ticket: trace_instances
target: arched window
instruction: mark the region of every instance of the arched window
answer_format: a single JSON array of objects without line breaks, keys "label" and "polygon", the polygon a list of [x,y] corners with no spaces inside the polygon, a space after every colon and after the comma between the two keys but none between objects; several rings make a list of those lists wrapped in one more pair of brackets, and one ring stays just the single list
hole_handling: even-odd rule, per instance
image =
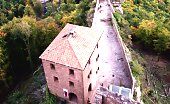
[{"label": "arched window", "polygon": [[69,93],[69,100],[77,103],[78,100],[76,94],[73,93]]}]

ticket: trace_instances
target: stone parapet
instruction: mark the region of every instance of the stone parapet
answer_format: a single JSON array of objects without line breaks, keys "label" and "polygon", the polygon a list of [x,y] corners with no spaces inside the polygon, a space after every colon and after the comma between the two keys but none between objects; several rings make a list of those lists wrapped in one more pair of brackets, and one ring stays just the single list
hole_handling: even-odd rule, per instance
[{"label": "stone parapet", "polygon": [[99,104],[140,104],[142,103],[132,100],[134,99],[129,99],[123,96],[116,93],[111,92],[106,88],[102,87],[98,87],[97,92],[96,90],[96,95],[95,99],[96,97],[96,102],[94,103]]}]

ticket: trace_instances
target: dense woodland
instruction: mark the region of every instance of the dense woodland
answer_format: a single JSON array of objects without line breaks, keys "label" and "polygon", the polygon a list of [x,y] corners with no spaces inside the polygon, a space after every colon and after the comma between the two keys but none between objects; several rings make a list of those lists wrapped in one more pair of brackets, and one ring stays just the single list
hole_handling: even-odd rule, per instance
[{"label": "dense woodland", "polygon": [[152,49],[159,53],[166,52],[170,52],[170,10],[170,0],[128,0],[122,5],[124,13],[124,14],[122,17],[119,13],[115,14],[117,18],[119,26],[126,27],[128,32],[127,33],[131,35],[132,35],[132,40],[140,42],[143,45],[149,48],[150,49]]},{"label": "dense woodland", "polygon": [[[88,0],[75,1],[69,0],[60,1],[62,0],[50,0],[46,3],[42,3],[38,0],[0,0],[0,96],[3,96],[12,89],[19,83],[30,77],[30,74],[34,72],[41,63],[38,57],[41,56],[40,55],[64,26],[66,23],[70,23],[80,25],[87,26],[87,14],[90,12],[94,12],[89,8],[96,3]],[[0,98],[4,99],[3,97]]]}]

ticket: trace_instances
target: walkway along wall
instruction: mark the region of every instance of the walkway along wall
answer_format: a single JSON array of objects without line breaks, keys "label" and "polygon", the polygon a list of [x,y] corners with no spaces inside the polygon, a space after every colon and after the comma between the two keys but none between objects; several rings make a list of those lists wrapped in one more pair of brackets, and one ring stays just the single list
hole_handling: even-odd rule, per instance
[{"label": "walkway along wall", "polygon": [[[132,84],[131,82],[132,87],[131,85],[131,92],[133,96],[134,87],[135,83],[135,78],[133,77],[131,69],[129,63],[127,56],[126,52],[127,54],[127,48],[124,43],[121,37],[117,26],[117,22],[116,22],[115,18],[111,12],[112,19],[112,23],[113,27],[115,30],[119,44],[120,44],[123,51],[123,53],[125,58],[124,62],[125,60],[126,67],[129,67],[127,69],[129,70],[126,70],[130,76],[129,76],[131,80]],[[110,0],[108,0],[110,5],[112,5],[110,2]]]},{"label": "walkway along wall", "polygon": [[[118,40],[119,43],[122,49],[124,57],[125,61],[124,59],[127,69],[129,70],[126,70],[127,72],[130,76],[129,76],[131,80],[132,84],[131,82],[131,92],[133,96],[134,87],[135,81],[135,80],[132,74],[131,70],[127,56],[126,52],[127,54],[127,51],[128,53],[127,48],[122,40],[122,39],[119,32],[117,25],[117,23],[112,13],[115,12],[115,11],[110,1],[111,0],[108,0],[108,2],[112,10],[111,14],[112,18],[112,24],[117,36]],[[97,17],[97,13],[100,2],[100,0],[96,0],[96,5],[94,15],[92,25],[92,29],[95,25],[97,21],[98,22],[96,19]]]}]

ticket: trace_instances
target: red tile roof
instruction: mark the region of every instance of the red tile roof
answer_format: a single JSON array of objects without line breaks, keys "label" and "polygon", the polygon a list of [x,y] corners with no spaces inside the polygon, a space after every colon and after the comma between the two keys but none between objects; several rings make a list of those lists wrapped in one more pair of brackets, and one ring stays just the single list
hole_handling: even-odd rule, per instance
[{"label": "red tile roof", "polygon": [[[47,48],[42,54],[40,57],[42,59],[52,61],[52,62],[62,64],[70,67],[77,68],[82,70],[84,69],[86,65],[100,38],[102,33],[102,31],[97,31],[87,27],[80,26],[69,24],[67,24],[58,35]],[[66,36],[69,35],[70,31],[75,31],[74,36],[70,35],[71,36]]]}]

